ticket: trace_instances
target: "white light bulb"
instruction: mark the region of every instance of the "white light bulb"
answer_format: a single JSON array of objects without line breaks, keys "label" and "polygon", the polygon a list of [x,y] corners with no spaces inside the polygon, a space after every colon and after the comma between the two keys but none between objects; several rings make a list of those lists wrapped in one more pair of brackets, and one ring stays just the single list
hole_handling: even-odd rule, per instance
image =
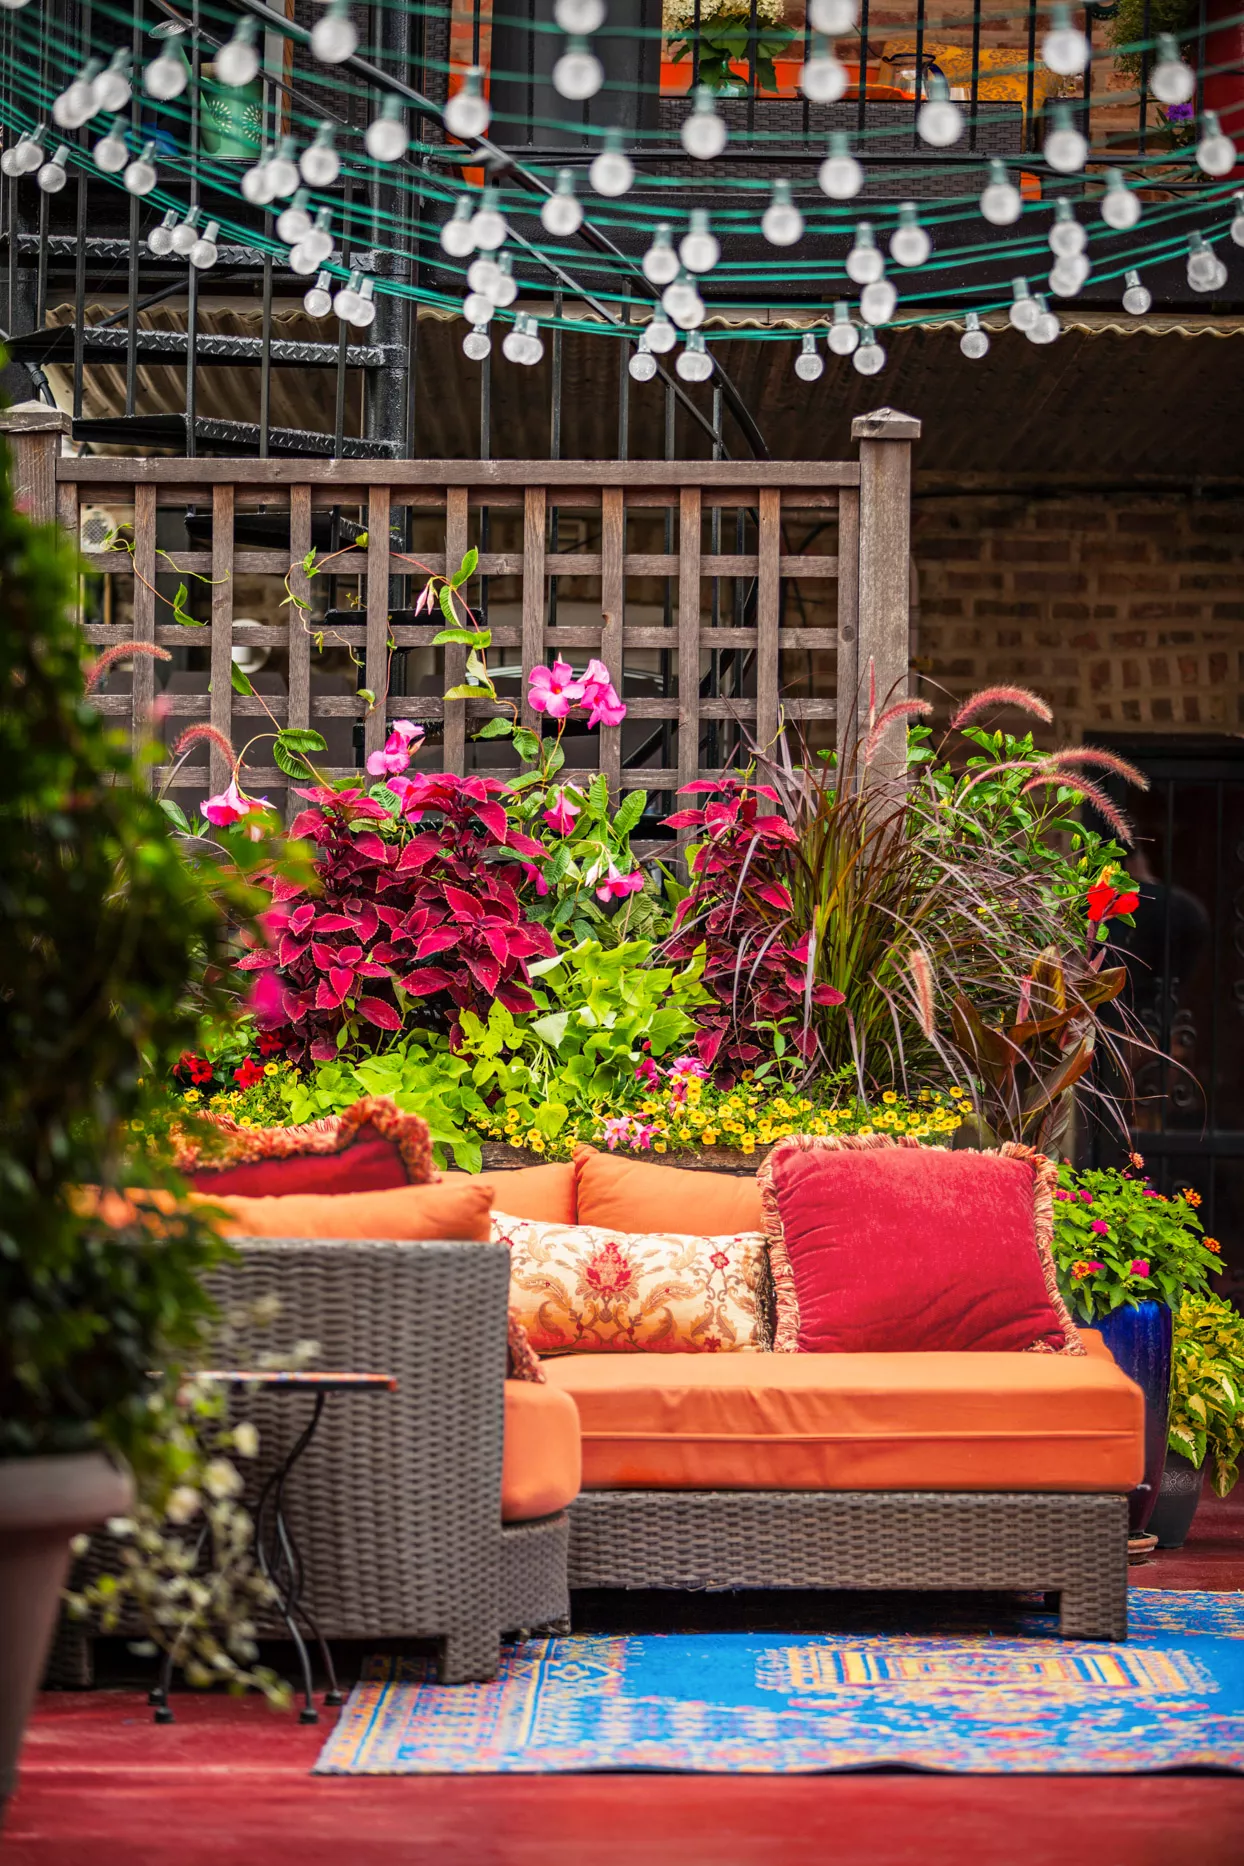
[{"label": "white light bulb", "polygon": [[97,110],[114,113],[122,111],[131,103],[132,89],[129,74],[130,54],[126,49],[115,52],[107,68],[97,76],[94,82],[95,104]]},{"label": "white light bulb", "polygon": [[177,209],[169,209],[165,213],[161,221],[149,231],[146,243],[149,251],[154,257],[166,257],[173,249],[173,230],[177,224]]},{"label": "white light bulb", "polygon": [[313,223],[307,208],[309,196],[305,189],[299,188],[289,206],[285,207],[277,217],[275,225],[276,235],[288,246],[292,246],[302,240],[310,231]]},{"label": "white light bulb", "polygon": [[861,285],[868,284],[882,277],[884,272],[884,260],[876,246],[870,223],[861,221],[856,228],[853,245],[846,259],[846,273],[854,283]]},{"label": "white light bulb", "polygon": [[475,240],[472,228],[474,206],[471,197],[463,195],[456,201],[453,216],[442,225],[439,236],[439,241],[443,251],[451,257],[462,259],[475,250]]},{"label": "white light bulb", "polygon": [[545,198],[541,208],[541,223],[545,231],[554,237],[565,238],[574,234],[583,223],[583,209],[574,191],[574,171],[568,167],[559,171],[556,193]]},{"label": "white light bulb", "polygon": [[1151,294],[1141,281],[1139,273],[1133,269],[1126,273],[1125,281],[1126,287],[1122,299],[1123,308],[1131,315],[1141,316],[1148,312],[1152,303]]},{"label": "white light bulb", "polygon": [[1221,178],[1230,174],[1237,162],[1237,152],[1233,141],[1222,132],[1217,114],[1208,110],[1203,112],[1202,121],[1203,133],[1196,150],[1196,159],[1202,171],[1214,178]]},{"label": "white light bulb", "polygon": [[327,316],[333,307],[331,288],[331,274],[322,270],[317,276],[314,283],[305,293],[303,301],[305,309],[311,317],[320,318]]},{"label": "white light bulb", "polygon": [[966,314],[965,322],[966,326],[959,345],[962,354],[970,360],[981,360],[987,353],[991,344],[988,335],[981,327],[978,313],[971,311]]},{"label": "white light bulb", "polygon": [[200,270],[205,270],[215,265],[219,256],[217,242],[219,231],[219,222],[210,221],[204,231],[203,236],[192,245],[189,255],[191,265]]},{"label": "white light bulb", "polygon": [[30,136],[23,135],[17,147],[21,155],[22,165],[19,172],[25,174],[35,173],[44,162],[46,155],[44,140],[47,125],[41,122]]},{"label": "white light bulb", "polygon": [[1050,249],[1058,258],[1070,258],[1083,252],[1087,238],[1085,230],[1075,219],[1071,203],[1065,197],[1059,199],[1056,205],[1056,217],[1047,234],[1047,242]]},{"label": "white light bulb", "polygon": [[1073,25],[1069,8],[1064,5],[1053,5],[1050,10],[1052,29],[1045,37],[1042,44],[1042,58],[1048,69],[1061,76],[1074,76],[1083,72],[1089,62],[1090,50],[1088,41],[1084,33]]},{"label": "white light bulb", "polygon": [[1042,296],[1037,295],[1034,300],[1037,314],[1025,333],[1033,344],[1042,345],[1052,343],[1059,336],[1061,327],[1057,317],[1048,307]]},{"label": "white light bulb", "polygon": [[720,244],[710,230],[708,213],[701,209],[693,209],[690,218],[690,231],[680,240],[679,253],[686,270],[700,274],[708,273],[720,260]]},{"label": "white light bulb", "polygon": [[1048,166],[1060,173],[1074,173],[1083,169],[1088,153],[1087,141],[1075,125],[1069,108],[1064,104],[1055,104],[1051,111],[1052,127],[1043,144],[1043,156]]},{"label": "white light bulb", "polygon": [[1189,237],[1189,248],[1187,264],[1187,279],[1192,289],[1203,292],[1214,289],[1217,273],[1218,263],[1212,249],[1199,234]]},{"label": "white light bulb", "polygon": [[288,256],[290,268],[298,276],[309,276],[317,271],[321,260],[327,255],[315,247],[308,247],[304,241],[293,244]]},{"label": "white light bulb", "polygon": [[1021,215],[1023,203],[1020,191],[1010,180],[1004,163],[996,159],[990,162],[990,180],[980,196],[980,209],[984,218],[994,226],[1012,225]]},{"label": "white light bulb", "polygon": [[640,339],[638,347],[628,360],[628,373],[633,380],[641,383],[649,381],[656,375],[658,365],[647,344],[646,332]]},{"label": "white light bulb", "polygon": [[470,233],[473,246],[485,251],[492,251],[501,247],[508,233],[507,223],[497,204],[499,199],[497,189],[485,188],[478,208],[470,220]]},{"label": "white light bulb", "polygon": [[498,279],[490,295],[499,308],[504,308],[513,303],[518,294],[518,286],[512,275],[512,256],[507,252],[501,255],[498,271]]},{"label": "white light bulb", "polygon": [[332,122],[325,121],[320,124],[313,142],[303,151],[299,161],[299,168],[302,178],[309,186],[322,189],[332,186],[338,178],[341,166],[340,159],[335,147]]},{"label": "white light bulb", "polygon": [[120,119],[115,119],[108,132],[95,143],[92,154],[96,165],[102,172],[110,174],[120,173],[129,158],[123,125]]},{"label": "white light bulb", "polygon": [[842,132],[833,132],[829,140],[829,153],[818,169],[818,182],[821,189],[829,198],[843,200],[854,198],[862,188],[864,177],[859,163],[850,152],[846,135]]},{"label": "white light bulb", "polygon": [[332,307],[338,318],[345,322],[350,322],[357,307],[359,295],[358,289],[362,282],[362,275],[356,271],[352,271],[347,280],[333,295]]},{"label": "white light bulb", "polygon": [[332,252],[333,242],[331,227],[331,210],[326,207],[318,210],[313,228],[296,244],[306,263],[295,265],[294,270],[305,273],[315,271]]},{"label": "white light bulb", "polygon": [[867,376],[875,375],[884,367],[886,356],[884,349],[877,343],[874,332],[866,325],[861,334],[861,340],[853,355],[852,361],[855,368],[860,373]]},{"label": "white light bulb", "polygon": [[281,142],[276,152],[266,164],[266,180],[271,189],[271,197],[288,198],[294,194],[299,184],[299,171],[294,158],[296,145],[292,137],[285,137]]},{"label": "white light bulb", "polygon": [[761,228],[763,236],[769,243],[779,247],[792,246],[800,240],[804,231],[803,217],[791,198],[791,186],[789,180],[777,179],[774,184],[772,200],[762,216]]},{"label": "white light bulb", "polygon": [[1077,296],[1092,270],[1089,262],[1084,255],[1074,255],[1059,260],[1049,273],[1048,281],[1050,291],[1055,297],[1066,298]]},{"label": "white light bulb", "polygon": [[260,61],[256,40],[256,22],[250,18],[244,18],[235,25],[232,36],[214,55],[213,68],[216,81],[228,87],[242,87],[252,82],[258,74]]},{"label": "white light bulb", "polygon": [[274,193],[269,173],[272,150],[270,145],[264,145],[258,162],[243,174],[240,185],[242,195],[249,204],[257,206],[266,206],[274,199]]},{"label": "white light bulb", "polygon": [[485,294],[477,292],[470,292],[464,297],[462,309],[464,319],[473,325],[487,324],[495,314],[497,308],[492,299]]},{"label": "white light bulb", "polygon": [[670,226],[661,223],[654,231],[653,240],[642,259],[642,268],[645,276],[651,284],[662,288],[676,278],[679,270],[679,261],[672,244]]},{"label": "white light bulb", "polygon": [[1149,78],[1150,89],[1157,100],[1165,105],[1177,105],[1190,101],[1194,93],[1196,81],[1195,73],[1181,58],[1178,42],[1172,35],[1158,35],[1157,46],[1157,58]]},{"label": "white light bulb", "polygon": [[643,334],[649,350],[657,354],[664,354],[673,348],[677,340],[676,330],[662,309],[656,312]]},{"label": "white light bulb", "polygon": [[374,160],[389,163],[399,161],[406,153],[409,146],[409,137],[400,102],[396,97],[389,96],[384,99],[380,115],[369,123],[364,136],[364,142],[367,152]]},{"label": "white light bulb", "polygon": [[834,307],[833,321],[827,335],[827,346],[836,356],[849,356],[858,346],[859,332],[851,320],[849,307],[844,302],[837,302]]},{"label": "white light bulb", "polygon": [[569,41],[567,48],[554,64],[552,74],[553,85],[558,94],[570,101],[583,101],[597,94],[604,80],[603,66],[590,49],[586,40],[580,36],[572,36]]},{"label": "white light bulb", "polygon": [[5,148],[0,156],[0,170],[8,177],[18,177],[28,172],[28,158],[32,148],[34,152],[34,167],[39,166],[43,159],[42,145],[24,131],[15,143]]},{"label": "white light bulb", "polygon": [[715,94],[709,86],[701,85],[695,89],[693,110],[680,126],[680,140],[687,153],[697,160],[711,160],[720,155],[726,145],[728,137],[727,125],[717,112]]},{"label": "white light bulb", "polygon": [[68,145],[61,145],[47,163],[40,167],[37,178],[39,188],[48,195],[60,192],[66,185],[67,177],[65,165],[69,155]]},{"label": "white light bulb", "polygon": [[1138,194],[1129,188],[1121,172],[1113,169],[1106,172],[1107,187],[1099,203],[1101,217],[1110,227],[1124,232],[1135,226],[1141,217],[1142,207]]},{"label": "white light bulb", "polygon": [[465,75],[463,85],[447,103],[443,113],[444,126],[451,135],[466,140],[481,136],[486,132],[491,118],[490,106],[483,95],[483,68],[476,66],[468,69]]},{"label": "white light bulb", "polygon": [[809,59],[802,66],[799,83],[802,94],[811,102],[829,104],[839,101],[847,89],[849,77],[846,67],[837,59],[827,41],[818,34],[813,34]]},{"label": "white light bulb", "polygon": [[899,206],[899,223],[889,242],[889,249],[896,262],[906,267],[922,265],[930,256],[931,242],[927,233],[919,224],[915,203],[907,202]]},{"label": "white light bulb", "polygon": [[620,132],[612,129],[606,132],[604,149],[594,159],[589,168],[589,182],[594,191],[604,196],[616,198],[628,192],[634,182],[634,169],[622,148]]},{"label": "white light bulb", "polygon": [[142,197],[151,192],[157,185],[158,176],[153,161],[156,145],[150,141],[145,144],[139,157],[127,166],[123,178],[125,187],[131,194]]},{"label": "white light bulb", "polygon": [[1230,236],[1237,245],[1244,246],[1244,193],[1234,195],[1234,206],[1235,212],[1230,228]]},{"label": "white light bulb", "polygon": [[188,256],[199,236],[198,226],[201,210],[197,206],[190,209],[181,221],[174,229],[172,237],[172,247],[174,252],[183,257]]},{"label": "white light bulb", "polygon": [[534,318],[528,317],[526,323],[527,350],[523,360],[528,366],[534,366],[544,357],[544,346],[538,334],[538,326]]},{"label": "white light bulb", "polygon": [[1040,307],[1037,302],[1031,295],[1025,279],[1017,278],[1012,281],[1013,293],[1013,301],[1008,311],[1008,317],[1013,329],[1025,332],[1031,328],[1040,312]]},{"label": "white light bulb", "polygon": [[472,328],[463,341],[463,353],[472,361],[480,362],[491,353],[492,343],[485,325],[479,325]]},{"label": "white light bulb", "polygon": [[376,314],[374,299],[374,282],[371,278],[363,279],[357,295],[357,302],[352,308],[347,321],[357,328],[367,328],[374,321]]},{"label": "white light bulb", "polygon": [[358,45],[358,31],[348,12],[348,0],[331,0],[328,9],[322,13],[312,29],[310,45],[313,55],[321,62],[329,64],[342,63],[356,52]]},{"label": "white light bulb", "polygon": [[698,327],[703,321],[705,313],[703,303],[694,285],[683,271],[662,293],[662,305],[671,320],[682,329],[692,329]]},{"label": "white light bulb", "polygon": [[808,10],[811,24],[815,30],[832,39],[847,35],[854,28],[857,17],[856,0],[812,0]]},{"label": "white light bulb", "polygon": [[604,22],[606,15],[604,0],[555,0],[554,18],[560,29],[568,34],[586,35],[596,31]]},{"label": "white light bulb", "polygon": [[860,299],[860,312],[862,320],[866,325],[877,325],[886,323],[892,318],[897,301],[897,291],[888,279],[883,278],[870,283],[863,288]]},{"label": "white light bulb", "polygon": [[949,88],[944,77],[932,73],[927,80],[928,98],[920,107],[917,116],[917,130],[922,140],[932,147],[946,147],[956,142],[962,134],[962,115],[956,104],[950,100]]},{"label": "white light bulb", "polygon": [[501,268],[495,259],[485,254],[476,258],[469,267],[466,276],[468,289],[472,292],[482,293],[495,304],[500,302],[496,295],[496,291],[501,279]]},{"label": "white light bulb", "polygon": [[507,360],[517,364],[524,361],[526,346],[522,319],[517,319],[502,341],[502,351]]},{"label": "white light bulb", "polygon": [[676,370],[680,377],[690,382],[700,382],[708,379],[712,372],[712,361],[705,348],[703,336],[699,331],[693,331],[688,337],[685,347],[676,360]]},{"label": "white light bulb", "polygon": [[147,93],[159,101],[170,101],[182,93],[188,81],[189,69],[182,54],[172,46],[166,46],[145,69],[143,75],[143,86]]},{"label": "white light bulb", "polygon": [[52,108],[52,117],[59,127],[70,130],[82,127],[99,108],[95,94],[94,81],[100,69],[99,60],[90,60],[71,83],[56,99]]},{"label": "white light bulb", "polygon": [[820,378],[824,370],[824,361],[817,349],[815,335],[809,332],[802,337],[801,350],[794,363],[795,372],[799,379],[810,383]]}]

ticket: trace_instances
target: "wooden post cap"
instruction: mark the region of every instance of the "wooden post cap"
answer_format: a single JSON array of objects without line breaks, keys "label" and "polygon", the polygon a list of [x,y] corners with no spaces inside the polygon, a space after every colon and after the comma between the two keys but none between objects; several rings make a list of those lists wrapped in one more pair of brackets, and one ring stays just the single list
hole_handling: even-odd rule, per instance
[{"label": "wooden post cap", "polygon": [[886,406],[873,412],[854,418],[852,424],[852,439],[858,441],[873,440],[917,441],[921,435],[921,421]]},{"label": "wooden post cap", "polygon": [[66,435],[71,432],[71,417],[59,409],[34,400],[16,404],[8,408],[0,409],[0,433],[27,434],[52,432]]}]

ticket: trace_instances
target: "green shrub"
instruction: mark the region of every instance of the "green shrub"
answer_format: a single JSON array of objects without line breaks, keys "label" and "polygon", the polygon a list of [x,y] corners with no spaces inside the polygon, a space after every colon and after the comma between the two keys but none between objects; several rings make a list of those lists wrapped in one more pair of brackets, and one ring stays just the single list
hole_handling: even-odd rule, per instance
[{"label": "green shrub", "polygon": [[1054,1202],[1054,1256],[1061,1286],[1074,1314],[1085,1323],[1146,1299],[1157,1299],[1176,1309],[1185,1293],[1208,1294],[1208,1278],[1220,1270],[1217,1240],[1205,1239],[1195,1210],[1200,1196],[1189,1190],[1171,1198],[1158,1194],[1143,1176],[1111,1169],[1079,1172],[1064,1164]]},{"label": "green shrub", "polygon": [[1239,1461],[1244,1449],[1244,1317],[1228,1302],[1210,1297],[1186,1295],[1175,1312],[1169,1445],[1199,1468],[1208,1457],[1212,1486],[1219,1497],[1226,1496],[1237,1482]]}]

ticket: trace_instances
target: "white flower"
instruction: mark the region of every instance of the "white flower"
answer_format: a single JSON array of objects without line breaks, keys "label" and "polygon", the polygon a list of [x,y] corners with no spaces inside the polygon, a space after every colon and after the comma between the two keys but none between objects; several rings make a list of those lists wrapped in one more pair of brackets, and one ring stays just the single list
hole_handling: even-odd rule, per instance
[{"label": "white flower", "polygon": [[203,1475],[203,1484],[209,1495],[218,1499],[237,1495],[243,1488],[242,1479],[233,1465],[227,1459],[217,1458],[208,1462]]},{"label": "white flower", "polygon": [[259,1447],[259,1439],[256,1427],[250,1421],[243,1421],[234,1428],[232,1435],[234,1448],[241,1457],[253,1458],[257,1455]]},{"label": "white flower", "polygon": [[174,1524],[182,1525],[190,1521],[200,1507],[200,1498],[198,1490],[188,1484],[176,1487],[170,1494],[166,1508],[167,1519]]},{"label": "white flower", "polygon": [[119,1539],[124,1539],[134,1532],[135,1525],[131,1518],[125,1517],[112,1517],[106,1520],[106,1530],[113,1536]]}]

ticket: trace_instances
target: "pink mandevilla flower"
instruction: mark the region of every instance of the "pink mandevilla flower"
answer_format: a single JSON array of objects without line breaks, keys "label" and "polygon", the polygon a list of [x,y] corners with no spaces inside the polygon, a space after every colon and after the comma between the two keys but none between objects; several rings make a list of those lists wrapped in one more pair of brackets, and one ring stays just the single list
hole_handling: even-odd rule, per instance
[{"label": "pink mandevilla flower", "polygon": [[589,708],[588,728],[593,728],[602,723],[609,726],[619,725],[626,716],[627,709],[617,693],[607,668],[603,662],[595,658],[590,660],[582,678],[584,704]]},{"label": "pink mandevilla flower", "polygon": [[397,720],[392,722],[390,734],[382,750],[371,753],[367,760],[367,771],[376,778],[401,774],[406,770],[412,757],[425,737],[425,728],[408,720]]},{"label": "pink mandevilla flower", "polygon": [[1129,1267],[1130,1274],[1139,1278],[1148,1278],[1150,1273],[1150,1264],[1148,1260],[1137,1259],[1132,1261]]},{"label": "pink mandevilla flower", "polygon": [[641,873],[637,868],[624,876],[611,861],[604,878],[595,889],[597,898],[604,903],[614,899],[622,899],[631,894],[642,890],[644,880]]},{"label": "pink mandevilla flower", "polygon": [[654,1060],[649,1056],[642,1059],[634,1071],[635,1079],[647,1088],[652,1089],[659,1087],[661,1079],[660,1071]]},{"label": "pink mandevilla flower", "polygon": [[543,812],[544,820],[551,830],[558,835],[564,836],[572,832],[580,807],[571,802],[567,791],[563,789],[557,792],[554,804]]},{"label": "pink mandevilla flower", "polygon": [[566,718],[574,705],[585,697],[583,685],[574,679],[572,666],[560,660],[555,660],[551,668],[542,665],[532,668],[529,680],[528,702],[535,711],[556,719]]},{"label": "pink mandevilla flower", "polygon": [[650,1148],[655,1132],[654,1125],[641,1123],[629,1114],[607,1119],[603,1125],[603,1136],[607,1147],[612,1151],[623,1145],[633,1152]]},{"label": "pink mandevilla flower", "polygon": [[251,798],[241,791],[235,774],[225,792],[207,798],[202,807],[204,818],[218,828],[241,820],[259,809],[272,807],[268,798]]}]

